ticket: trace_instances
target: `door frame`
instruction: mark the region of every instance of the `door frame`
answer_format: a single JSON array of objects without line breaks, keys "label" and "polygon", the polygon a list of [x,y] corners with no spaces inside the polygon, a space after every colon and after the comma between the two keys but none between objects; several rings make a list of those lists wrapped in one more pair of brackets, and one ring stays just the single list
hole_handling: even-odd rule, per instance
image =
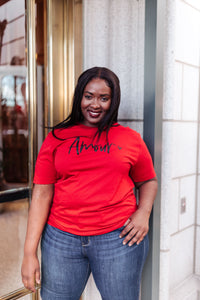
[{"label": "door frame", "polygon": [[161,215],[161,188],[162,154],[162,138],[163,134],[162,129],[163,103],[163,92],[164,80],[163,76],[164,72],[164,50],[165,14],[167,5],[165,0],[145,0],[145,48],[144,77],[144,139],[149,149],[153,159],[158,181],[158,191],[151,216],[150,221],[150,230],[149,234],[150,246],[150,252],[143,272],[141,296],[142,300],[159,300],[160,280],[160,237]]}]

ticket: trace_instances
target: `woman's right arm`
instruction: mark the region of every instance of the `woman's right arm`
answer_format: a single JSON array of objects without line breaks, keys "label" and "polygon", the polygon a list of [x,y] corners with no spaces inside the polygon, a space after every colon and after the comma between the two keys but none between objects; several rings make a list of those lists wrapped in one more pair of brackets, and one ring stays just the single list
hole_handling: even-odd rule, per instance
[{"label": "woman's right arm", "polygon": [[24,254],[21,271],[22,275],[22,279],[24,286],[34,292],[35,292],[35,287],[34,285],[35,281],[40,284],[40,268],[38,259],[37,254],[38,245],[45,225],[47,220],[52,200],[54,188],[54,184],[35,184],[33,189],[33,193],[30,207],[29,212],[27,230],[24,248]]}]

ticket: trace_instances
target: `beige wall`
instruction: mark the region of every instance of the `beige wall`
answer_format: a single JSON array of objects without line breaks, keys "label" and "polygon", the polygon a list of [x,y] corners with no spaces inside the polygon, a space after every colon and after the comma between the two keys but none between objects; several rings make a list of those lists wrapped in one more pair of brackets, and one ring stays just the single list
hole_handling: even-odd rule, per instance
[{"label": "beige wall", "polygon": [[143,126],[143,96],[144,72],[144,0],[136,1],[128,0],[124,1],[118,0],[113,1],[101,0],[83,0],[83,28],[84,46],[83,65],[84,69],[95,66],[104,66],[109,68],[115,72],[119,77],[121,85],[122,98],[119,113],[119,118],[122,122],[129,122],[129,126],[133,127],[141,131]]}]

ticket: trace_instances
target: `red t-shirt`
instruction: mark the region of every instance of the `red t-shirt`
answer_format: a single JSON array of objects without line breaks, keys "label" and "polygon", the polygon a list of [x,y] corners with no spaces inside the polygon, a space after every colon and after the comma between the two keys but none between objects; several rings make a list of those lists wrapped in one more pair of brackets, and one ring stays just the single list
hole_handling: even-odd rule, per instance
[{"label": "red t-shirt", "polygon": [[39,153],[35,168],[34,184],[54,184],[54,192],[53,201],[48,220],[48,224],[68,232],[79,235],[96,235],[106,233],[121,227],[132,213],[136,211],[137,207],[136,200],[133,189],[134,187],[134,182],[141,182],[154,178],[156,175],[153,166],[152,160],[147,148],[140,135],[132,129],[116,124],[109,130],[108,139],[106,139],[106,132],[102,133],[99,140],[94,136],[98,128],[85,126],[80,124],[66,129],[59,129],[55,131],[56,136],[65,140],[56,139],[50,132],[44,142]]}]

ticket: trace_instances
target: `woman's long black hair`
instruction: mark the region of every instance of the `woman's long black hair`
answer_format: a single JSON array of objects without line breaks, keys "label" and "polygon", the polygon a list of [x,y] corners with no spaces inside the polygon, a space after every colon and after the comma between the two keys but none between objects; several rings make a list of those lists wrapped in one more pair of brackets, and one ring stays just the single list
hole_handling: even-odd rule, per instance
[{"label": "woman's long black hair", "polygon": [[108,132],[111,127],[117,120],[121,94],[120,89],[120,85],[119,80],[115,73],[107,68],[103,67],[93,67],[83,72],[78,79],[74,94],[73,99],[72,109],[70,115],[64,120],[53,127],[52,133],[56,137],[55,133],[55,129],[66,128],[82,123],[83,117],[81,110],[81,102],[83,95],[85,87],[91,80],[95,78],[99,78],[105,80],[108,85],[111,89],[111,104],[109,110],[103,118],[98,124],[98,136],[100,136],[103,131],[106,130],[108,135]]}]

